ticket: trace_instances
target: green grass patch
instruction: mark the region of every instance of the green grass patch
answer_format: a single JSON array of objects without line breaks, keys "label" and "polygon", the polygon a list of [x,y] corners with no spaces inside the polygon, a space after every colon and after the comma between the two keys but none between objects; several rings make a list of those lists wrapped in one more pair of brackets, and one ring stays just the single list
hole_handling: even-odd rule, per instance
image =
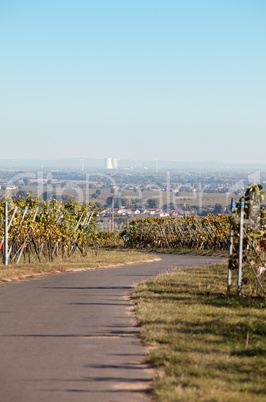
[{"label": "green grass patch", "polygon": [[154,392],[159,401],[165,402],[172,401],[265,401],[265,390],[264,383],[266,372],[265,358],[266,352],[265,298],[261,296],[252,296],[247,293],[242,297],[226,294],[227,264],[217,264],[204,267],[199,267],[186,270],[175,270],[138,285],[133,291],[132,296],[136,304],[136,312],[138,321],[141,327],[141,335],[145,345],[149,347],[146,362],[157,369],[154,381]]},{"label": "green grass patch", "polygon": [[40,275],[56,274],[62,272],[72,271],[80,269],[88,270],[96,269],[111,268],[116,266],[139,263],[158,259],[154,255],[131,251],[111,250],[99,249],[101,250],[92,250],[84,257],[80,255],[75,255],[69,258],[65,258],[63,259],[59,257],[55,258],[53,262],[42,263],[36,262],[29,263],[25,262],[22,262],[17,265],[15,264],[9,264],[8,266],[0,265],[0,282],[3,282],[33,278]]}]

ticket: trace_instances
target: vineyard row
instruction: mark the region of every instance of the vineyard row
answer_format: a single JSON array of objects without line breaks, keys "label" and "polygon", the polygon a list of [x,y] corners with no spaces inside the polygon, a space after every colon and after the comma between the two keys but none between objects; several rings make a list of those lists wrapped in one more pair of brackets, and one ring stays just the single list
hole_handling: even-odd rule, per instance
[{"label": "vineyard row", "polygon": [[36,198],[32,199],[28,197],[26,200],[14,200],[2,201],[0,205],[0,252],[6,265],[9,261],[15,263],[19,263],[21,258],[30,262],[34,258],[40,261],[52,261],[54,257],[67,255],[70,256],[79,251],[82,255],[86,254],[87,247],[97,240],[97,232],[95,228],[95,222],[97,214],[97,210],[93,204],[80,204],[75,202],[65,203],[54,200],[48,201],[43,201]]}]

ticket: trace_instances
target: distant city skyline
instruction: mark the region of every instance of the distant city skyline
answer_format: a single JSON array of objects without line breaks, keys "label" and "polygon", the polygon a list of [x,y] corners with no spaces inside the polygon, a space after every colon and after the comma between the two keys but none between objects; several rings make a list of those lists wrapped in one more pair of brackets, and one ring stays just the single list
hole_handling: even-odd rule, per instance
[{"label": "distant city skyline", "polygon": [[228,163],[266,163],[265,151],[266,147],[266,51],[266,2],[262,0],[137,0],[133,1],[117,0],[59,0],[40,2],[32,0],[0,2],[0,35],[1,51],[0,74],[0,132],[1,146],[0,159],[58,160],[68,158],[88,158],[103,159],[113,155],[118,159],[194,162],[214,161]]}]

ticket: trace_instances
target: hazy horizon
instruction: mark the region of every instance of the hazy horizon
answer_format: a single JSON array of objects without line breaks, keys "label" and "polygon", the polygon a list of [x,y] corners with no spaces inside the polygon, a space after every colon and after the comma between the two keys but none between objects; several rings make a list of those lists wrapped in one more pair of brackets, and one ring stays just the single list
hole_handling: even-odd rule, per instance
[{"label": "hazy horizon", "polygon": [[[243,171],[248,170],[252,171],[257,170],[266,171],[266,163],[231,163],[220,161],[176,161],[153,159],[148,160],[132,159],[117,159],[118,169],[122,170],[130,167],[136,170],[144,170],[161,171],[170,169],[180,169],[191,170],[195,169],[220,170],[233,171],[242,169]],[[63,158],[61,159],[0,159],[0,169],[27,169],[34,170],[42,168],[49,169],[78,170],[91,169],[106,170],[106,158]]]}]

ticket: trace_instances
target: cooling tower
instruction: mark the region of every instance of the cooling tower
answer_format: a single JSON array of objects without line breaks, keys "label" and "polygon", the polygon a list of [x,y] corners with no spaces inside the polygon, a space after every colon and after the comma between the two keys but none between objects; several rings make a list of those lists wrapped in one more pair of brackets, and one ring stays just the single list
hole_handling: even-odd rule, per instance
[{"label": "cooling tower", "polygon": [[112,158],[105,158],[105,169],[112,169]]},{"label": "cooling tower", "polygon": [[112,167],[113,169],[117,169],[118,167],[118,165],[117,158],[112,158]]}]

